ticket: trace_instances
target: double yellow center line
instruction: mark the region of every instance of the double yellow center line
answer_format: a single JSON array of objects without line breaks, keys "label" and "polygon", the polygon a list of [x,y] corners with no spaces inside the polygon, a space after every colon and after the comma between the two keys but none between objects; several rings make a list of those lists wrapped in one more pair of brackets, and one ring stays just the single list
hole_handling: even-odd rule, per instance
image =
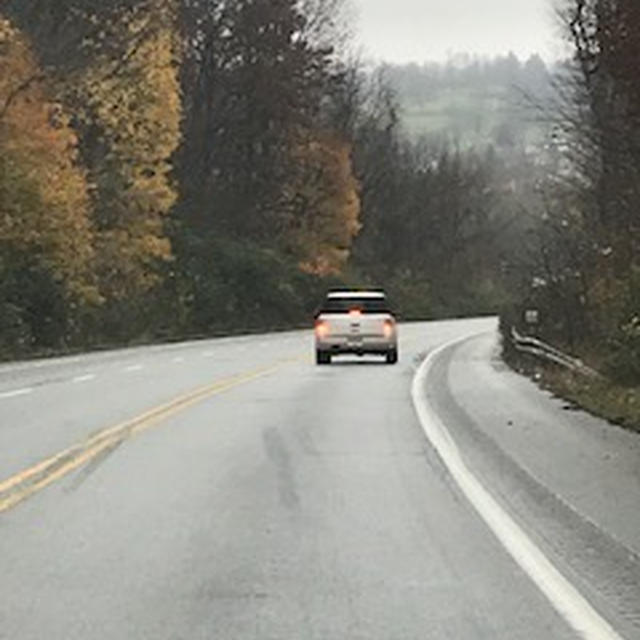
[{"label": "double yellow center line", "polygon": [[7,511],[41,490],[104,453],[120,443],[153,427],[170,417],[204,400],[273,373],[301,359],[291,359],[272,366],[220,380],[212,384],[200,387],[124,422],[104,429],[91,437],[0,482],[0,513]]}]

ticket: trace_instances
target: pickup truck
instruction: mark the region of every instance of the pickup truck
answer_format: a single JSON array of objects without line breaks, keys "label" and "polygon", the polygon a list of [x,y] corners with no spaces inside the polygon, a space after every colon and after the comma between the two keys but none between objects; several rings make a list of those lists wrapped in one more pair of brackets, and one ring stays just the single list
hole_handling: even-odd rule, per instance
[{"label": "pickup truck", "polygon": [[381,291],[348,291],[330,291],[315,317],[315,339],[316,361],[318,365],[330,364],[333,356],[348,354],[363,356],[369,354],[384,355],[388,364],[398,363],[398,334],[396,320],[388,305],[386,295]]}]

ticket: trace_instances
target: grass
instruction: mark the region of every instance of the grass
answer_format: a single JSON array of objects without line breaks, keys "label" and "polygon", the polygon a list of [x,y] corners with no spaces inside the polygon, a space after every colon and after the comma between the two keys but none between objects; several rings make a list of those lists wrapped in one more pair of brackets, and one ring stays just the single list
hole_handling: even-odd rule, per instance
[{"label": "grass", "polygon": [[556,396],[567,401],[573,406],[584,410],[623,428],[640,433],[640,387],[626,387],[615,383],[604,377],[592,377],[551,364],[547,365],[522,354],[512,352],[505,355],[505,359],[512,368],[533,378],[543,388],[551,392]]},{"label": "grass", "polygon": [[635,431],[640,432],[640,387],[625,387],[614,383],[604,378],[591,378],[581,374],[555,368],[543,370],[541,381],[542,385],[556,395],[587,411],[592,414],[605,419],[624,428]]}]

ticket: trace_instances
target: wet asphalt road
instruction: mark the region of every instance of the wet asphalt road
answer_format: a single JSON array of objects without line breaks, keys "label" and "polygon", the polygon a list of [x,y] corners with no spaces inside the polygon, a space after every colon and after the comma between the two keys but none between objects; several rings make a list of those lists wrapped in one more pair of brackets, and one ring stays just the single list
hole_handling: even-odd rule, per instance
[{"label": "wet asphalt road", "polygon": [[[0,367],[0,508],[3,494],[22,500],[0,513],[0,639],[117,639],[121,638],[259,640],[482,638],[575,638],[580,636],[505,550],[460,491],[426,437],[411,400],[411,384],[421,359],[435,348],[456,339],[476,335],[445,349],[435,361],[424,389],[425,399],[449,430],[470,468],[561,572],[623,638],[640,638],[640,438],[566,407],[504,367],[498,356],[494,319],[404,325],[399,366],[347,358],[330,367],[313,366],[310,333],[275,334],[140,349]],[[68,457],[6,490],[7,482],[63,450]],[[164,410],[142,421],[139,433],[127,421],[158,406]],[[125,426],[103,441],[105,428]]]}]

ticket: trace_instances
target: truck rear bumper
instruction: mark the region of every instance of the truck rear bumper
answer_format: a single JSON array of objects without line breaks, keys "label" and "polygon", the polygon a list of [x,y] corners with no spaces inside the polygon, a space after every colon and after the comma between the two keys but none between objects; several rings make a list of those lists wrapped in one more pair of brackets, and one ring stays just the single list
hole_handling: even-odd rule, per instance
[{"label": "truck rear bumper", "polygon": [[364,355],[385,355],[397,349],[397,340],[373,339],[352,340],[344,339],[333,339],[331,340],[316,341],[316,350],[337,355],[341,354]]}]

